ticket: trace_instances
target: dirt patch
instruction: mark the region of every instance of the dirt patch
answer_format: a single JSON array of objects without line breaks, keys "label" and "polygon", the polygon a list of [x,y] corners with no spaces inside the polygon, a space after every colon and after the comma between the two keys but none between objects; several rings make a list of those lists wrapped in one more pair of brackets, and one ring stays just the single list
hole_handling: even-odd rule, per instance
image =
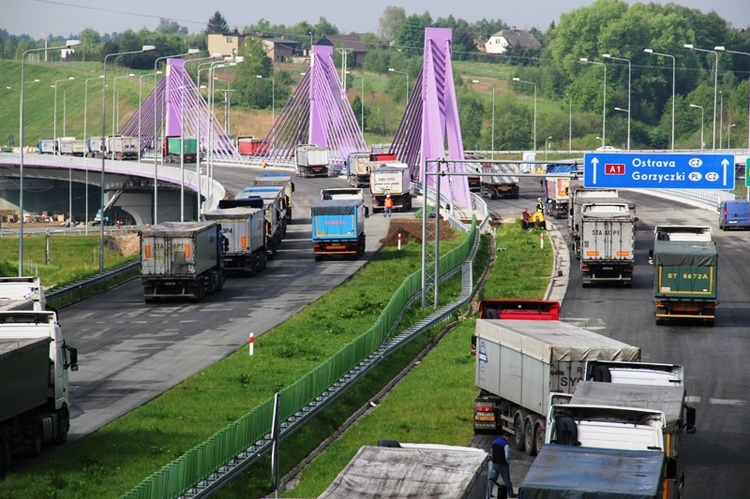
[{"label": "dirt patch", "polygon": [[126,257],[140,252],[140,239],[138,234],[130,233],[124,234],[110,235],[105,237],[105,244],[110,248]]},{"label": "dirt patch", "polygon": [[[392,219],[390,223],[389,230],[386,236],[380,241],[386,246],[398,246],[398,235],[401,234],[401,240],[402,244],[406,244],[411,241],[422,244],[422,219]],[[441,219],[440,228],[440,240],[453,239],[456,235],[447,221]],[[434,220],[428,220],[428,232],[432,227],[434,230]]]}]

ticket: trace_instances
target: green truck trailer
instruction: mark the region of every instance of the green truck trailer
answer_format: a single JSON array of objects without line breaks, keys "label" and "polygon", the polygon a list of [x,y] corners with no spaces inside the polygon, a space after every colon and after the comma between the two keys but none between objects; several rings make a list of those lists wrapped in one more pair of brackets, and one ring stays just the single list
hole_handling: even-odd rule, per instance
[{"label": "green truck trailer", "polygon": [[652,257],[654,268],[654,300],[656,324],[661,325],[671,319],[694,319],[703,321],[706,325],[713,326],[717,301],[717,272],[718,256],[715,244],[711,238],[709,231],[686,231],[657,226]]}]

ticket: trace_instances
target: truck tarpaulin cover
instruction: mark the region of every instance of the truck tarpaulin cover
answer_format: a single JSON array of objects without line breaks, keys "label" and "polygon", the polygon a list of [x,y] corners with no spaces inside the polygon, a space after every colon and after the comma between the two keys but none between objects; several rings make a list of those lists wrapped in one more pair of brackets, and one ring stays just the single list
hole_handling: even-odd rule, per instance
[{"label": "truck tarpaulin cover", "polygon": [[583,499],[595,497],[599,499],[656,499],[659,487],[664,454],[658,451],[641,451],[577,447],[558,445],[544,445],[525,478],[521,487],[521,494],[524,499],[548,499],[552,498]]},{"label": "truck tarpaulin cover", "polygon": [[364,203],[362,200],[321,200],[311,207],[311,215],[351,215],[355,214],[358,206]]},{"label": "truck tarpaulin cover", "polygon": [[582,380],[578,383],[571,403],[579,405],[601,405],[630,407],[662,411],[667,421],[665,431],[670,432],[678,430],[683,411],[683,406],[685,395],[685,386],[661,386],[595,382]]},{"label": "truck tarpaulin cover", "polygon": [[656,240],[654,243],[654,264],[657,266],[675,266],[704,267],[715,266],[718,258],[715,243],[711,241],[666,241]]},{"label": "truck tarpaulin cover", "polygon": [[142,229],[142,235],[145,237],[169,237],[173,238],[182,237],[190,237],[216,225],[213,221],[205,221],[203,222],[165,222],[161,224]]}]

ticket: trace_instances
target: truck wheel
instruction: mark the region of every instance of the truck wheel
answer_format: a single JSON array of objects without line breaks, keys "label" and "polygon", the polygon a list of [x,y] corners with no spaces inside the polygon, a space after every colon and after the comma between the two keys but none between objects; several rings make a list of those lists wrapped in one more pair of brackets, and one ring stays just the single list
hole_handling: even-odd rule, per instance
[{"label": "truck wheel", "polygon": [[708,327],[713,327],[715,322],[714,319],[706,319],[705,321],[705,325]]},{"label": "truck wheel", "polygon": [[68,411],[66,407],[58,411],[57,418],[57,424],[56,435],[53,441],[56,445],[66,444],[70,425],[70,421]]},{"label": "truck wheel", "polygon": [[206,290],[208,295],[213,295],[216,291],[217,277],[217,273],[215,272],[211,272],[208,276]]},{"label": "truck wheel", "polygon": [[35,424],[32,436],[33,439],[31,449],[31,454],[34,456],[40,456],[43,450],[44,438],[43,440],[44,430],[41,421],[37,421],[37,423]]},{"label": "truck wheel", "polygon": [[525,415],[525,411],[519,410],[516,414],[514,418],[514,445],[516,450],[521,451],[525,449],[524,427]]},{"label": "truck wheel", "polygon": [[225,281],[225,277],[224,273],[221,271],[217,273],[217,282],[216,289],[217,291],[221,291],[223,289]]},{"label": "truck wheel", "polygon": [[0,470],[6,471],[11,467],[13,458],[13,435],[10,427],[5,427],[0,434]]},{"label": "truck wheel", "polygon": [[527,454],[531,456],[536,456],[536,450],[534,434],[534,420],[530,417],[525,420],[523,433],[525,449]]},{"label": "truck wheel", "polygon": [[655,322],[657,326],[661,326],[665,325],[666,322],[665,319],[657,318],[655,321]]}]

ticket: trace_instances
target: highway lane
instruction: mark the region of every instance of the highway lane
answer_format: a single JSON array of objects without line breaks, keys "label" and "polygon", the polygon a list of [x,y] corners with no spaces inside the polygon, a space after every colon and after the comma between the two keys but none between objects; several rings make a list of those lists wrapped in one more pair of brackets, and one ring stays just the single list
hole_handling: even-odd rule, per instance
[{"label": "highway lane", "polygon": [[[358,260],[328,260],[315,263],[312,251],[309,210],[323,187],[345,187],[345,180],[340,178],[295,179],[293,224],[289,225],[287,235],[277,256],[262,273],[252,278],[228,278],[223,290],[199,303],[165,302],[149,305],[144,304],[140,280],[132,281],[101,295],[61,310],[59,316],[68,343],[78,347],[80,370],[71,374],[72,415],[70,440],[74,441],[135,408],[246,344],[251,331],[257,336],[279,324],[347,279],[369,259],[380,246],[379,240],[387,234],[388,221],[382,217],[370,217],[366,223],[367,249],[365,256]],[[218,167],[216,176],[232,195],[249,185],[262,170],[237,167]]]},{"label": "highway lane", "polygon": [[[750,286],[750,258],[747,249],[750,245],[750,232],[719,232],[716,212],[623,190],[620,197],[637,202],[636,260],[633,287],[603,286],[582,287],[576,260],[572,253],[569,285],[562,307],[562,319],[640,347],[644,360],[685,365],[687,391],[697,412],[697,433],[683,437],[683,456],[685,468],[684,498],[745,498],[750,487],[750,432],[744,424],[748,414],[750,367],[746,357],[750,351],[750,308],[747,297]],[[712,226],[719,254],[718,293],[719,303],[715,327],[687,323],[656,326],[653,314],[653,267],[648,264],[648,250],[652,248],[654,224],[695,224]],[[526,181],[519,200],[489,201],[490,207],[509,221],[516,218],[524,206],[531,208],[542,189]],[[514,450],[512,470],[514,485],[519,487],[534,459]],[[566,220],[552,220],[567,237]],[[484,436],[480,441],[485,447],[490,439]]]}]

